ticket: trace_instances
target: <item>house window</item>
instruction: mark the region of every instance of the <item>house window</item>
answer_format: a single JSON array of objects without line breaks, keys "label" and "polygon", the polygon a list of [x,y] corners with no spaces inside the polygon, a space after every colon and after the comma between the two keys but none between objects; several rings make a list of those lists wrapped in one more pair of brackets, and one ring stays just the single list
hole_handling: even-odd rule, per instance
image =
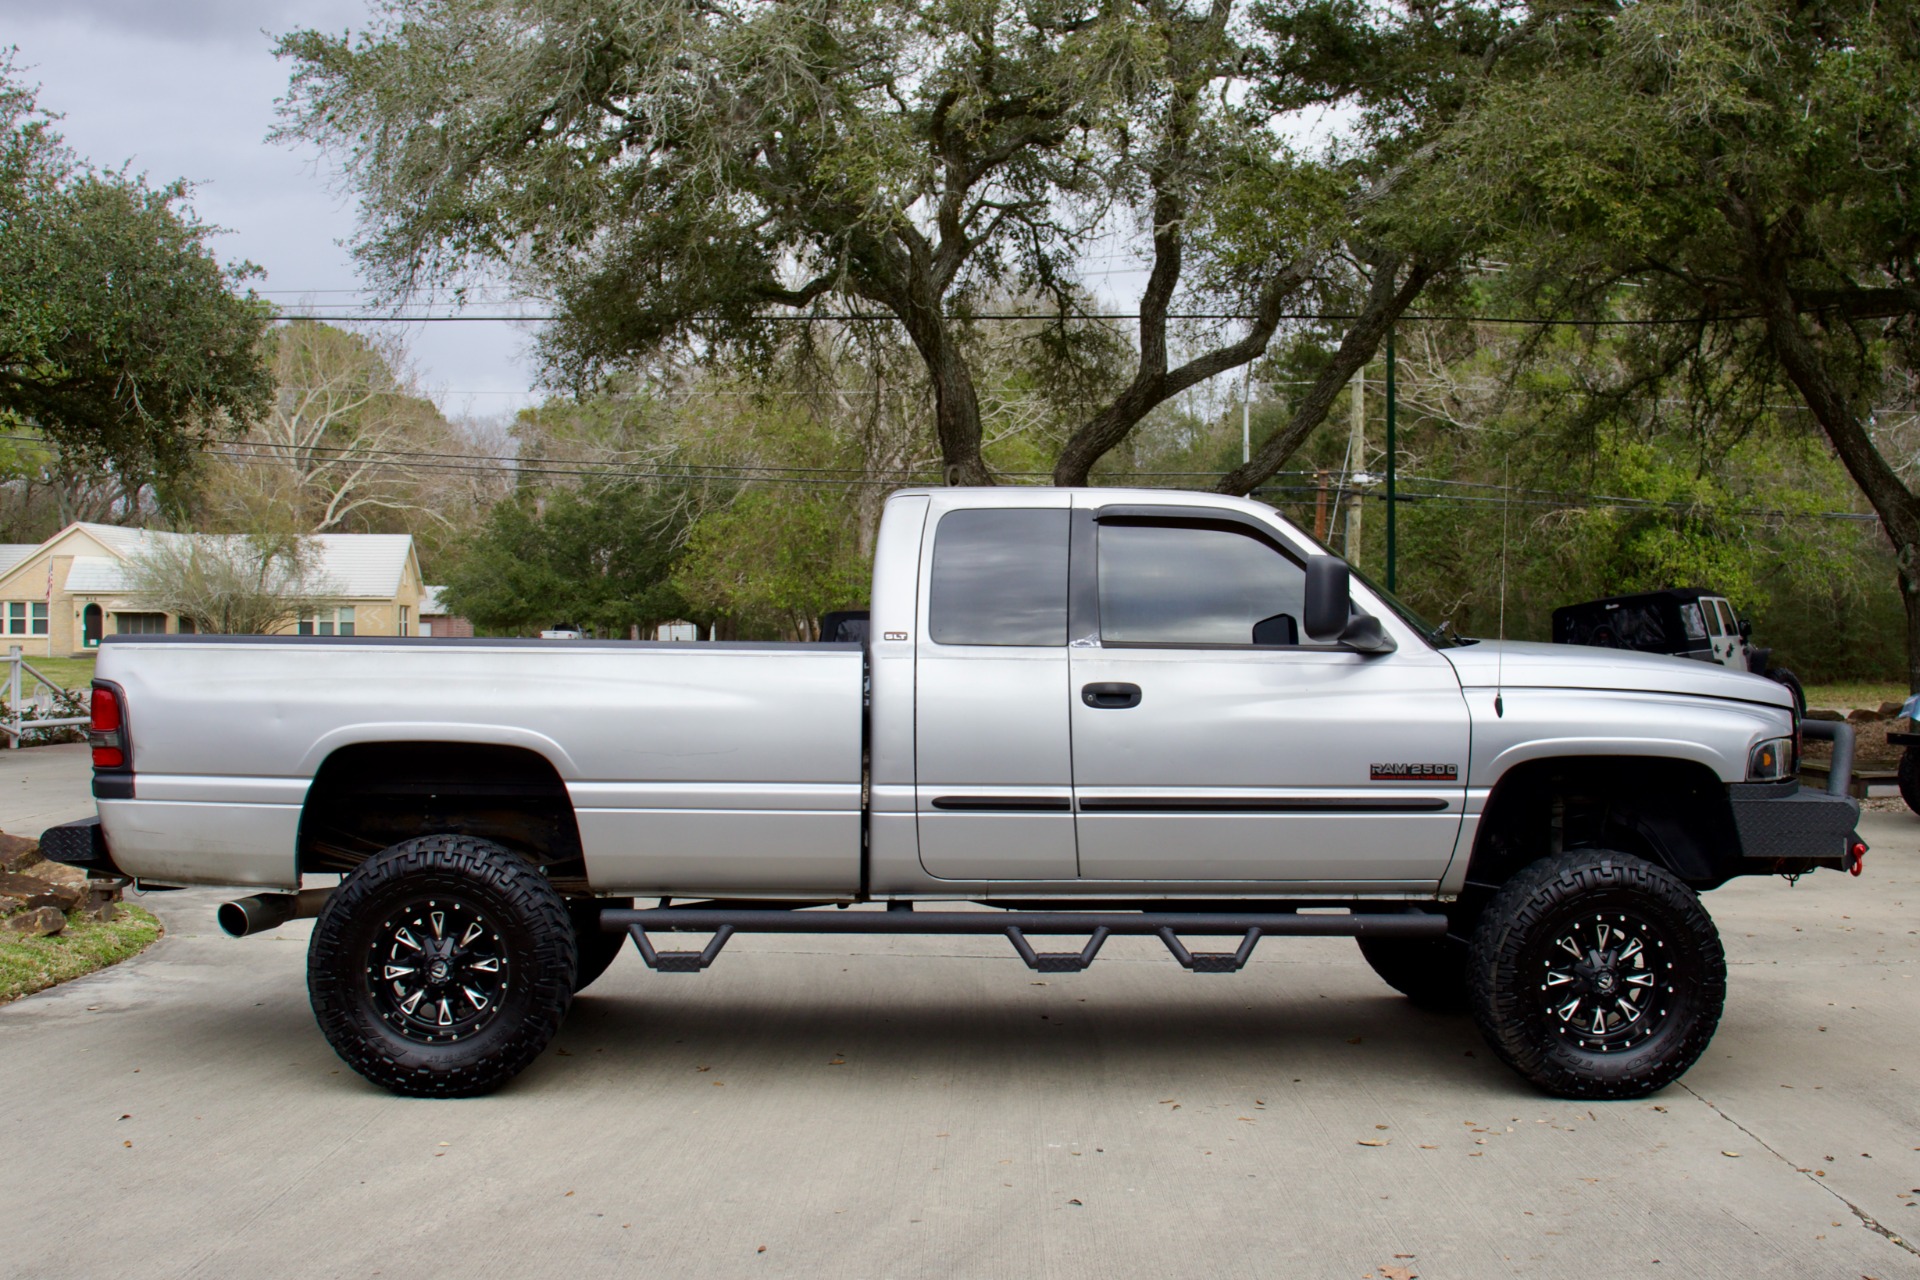
[{"label": "house window", "polygon": [[188,635],[197,634],[197,625],[192,617],[183,615],[178,618],[177,625],[177,633],[181,635]]},{"label": "house window", "polygon": [[165,635],[167,614],[141,612],[135,613],[119,612],[114,615],[117,634],[146,635]]},{"label": "house window", "polygon": [[398,606],[398,635],[404,637],[409,635],[409,623],[410,609],[406,606]]},{"label": "house window", "polygon": [[323,609],[298,621],[297,634],[305,636],[351,636],[355,634],[355,611],[353,606],[343,606],[333,609]]},{"label": "house window", "polygon": [[6,633],[10,635],[47,635],[49,630],[49,616],[48,605],[44,602],[8,602],[6,616]]}]

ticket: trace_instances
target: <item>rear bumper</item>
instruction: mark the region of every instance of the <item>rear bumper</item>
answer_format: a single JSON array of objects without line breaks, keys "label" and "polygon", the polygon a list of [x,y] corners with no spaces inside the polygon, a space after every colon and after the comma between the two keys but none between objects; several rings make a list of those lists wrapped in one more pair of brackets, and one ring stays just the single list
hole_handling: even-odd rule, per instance
[{"label": "rear bumper", "polygon": [[1857,874],[1866,847],[1855,831],[1860,804],[1850,796],[1800,790],[1798,782],[1739,784],[1729,787],[1729,802],[1742,853],[1743,871],[1749,874],[1801,874],[1819,868],[1847,870]]},{"label": "rear bumper", "polygon": [[47,860],[81,869],[96,878],[122,877],[122,873],[112,860],[98,816],[48,828],[40,835],[40,852]]}]

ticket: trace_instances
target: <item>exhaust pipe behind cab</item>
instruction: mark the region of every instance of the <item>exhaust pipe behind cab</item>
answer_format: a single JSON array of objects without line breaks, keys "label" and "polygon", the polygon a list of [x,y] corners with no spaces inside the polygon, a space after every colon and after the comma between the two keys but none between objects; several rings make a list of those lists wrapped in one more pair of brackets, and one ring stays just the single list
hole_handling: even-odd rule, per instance
[{"label": "exhaust pipe behind cab", "polygon": [[216,917],[220,928],[230,936],[239,938],[275,928],[291,920],[312,918],[318,915],[333,891],[332,887],[302,890],[292,894],[258,894],[222,904],[217,910]]}]

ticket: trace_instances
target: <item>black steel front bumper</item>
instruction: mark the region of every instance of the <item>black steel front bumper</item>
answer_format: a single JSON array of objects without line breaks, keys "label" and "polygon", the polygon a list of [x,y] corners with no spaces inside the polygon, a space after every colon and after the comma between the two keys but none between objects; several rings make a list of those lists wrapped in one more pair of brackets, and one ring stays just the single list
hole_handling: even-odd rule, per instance
[{"label": "black steel front bumper", "polygon": [[40,852],[47,860],[78,868],[95,878],[121,877],[123,873],[114,864],[107,846],[98,816],[49,828],[40,836]]},{"label": "black steel front bumper", "polygon": [[1736,784],[1729,788],[1730,806],[1742,853],[1743,872],[1769,874],[1801,874],[1819,868],[1846,870],[1857,875],[1866,847],[1855,832],[1860,803],[1849,796],[1801,790],[1797,781],[1781,783]]}]

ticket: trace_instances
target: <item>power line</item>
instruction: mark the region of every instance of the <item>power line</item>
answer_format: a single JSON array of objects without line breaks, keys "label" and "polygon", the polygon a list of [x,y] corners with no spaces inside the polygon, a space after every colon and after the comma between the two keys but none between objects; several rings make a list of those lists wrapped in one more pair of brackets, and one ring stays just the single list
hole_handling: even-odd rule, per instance
[{"label": "power line", "polygon": [[[1407,322],[1458,322],[1580,328],[1625,327],[1653,327],[1706,323],[1709,317],[1594,318],[1493,316],[1446,313],[1409,313],[1399,318]],[[431,323],[544,323],[560,318],[555,313],[402,315],[396,314],[285,312],[278,318],[336,323],[426,324]],[[945,319],[959,324],[975,321],[1045,323],[1063,321],[1140,321],[1139,313],[1080,313],[1068,317],[1011,313],[948,314]],[[771,323],[899,322],[899,318],[889,313],[856,312],[837,314],[766,313],[749,319]],[[1206,321],[1252,321],[1262,318],[1252,313],[1212,312],[1168,313],[1167,320]],[[1352,321],[1361,318],[1360,313],[1284,313],[1276,318],[1280,321]],[[1745,313],[1711,318],[1718,321],[1758,319],[1762,317]],[[695,321],[719,317],[693,317]]]}]

